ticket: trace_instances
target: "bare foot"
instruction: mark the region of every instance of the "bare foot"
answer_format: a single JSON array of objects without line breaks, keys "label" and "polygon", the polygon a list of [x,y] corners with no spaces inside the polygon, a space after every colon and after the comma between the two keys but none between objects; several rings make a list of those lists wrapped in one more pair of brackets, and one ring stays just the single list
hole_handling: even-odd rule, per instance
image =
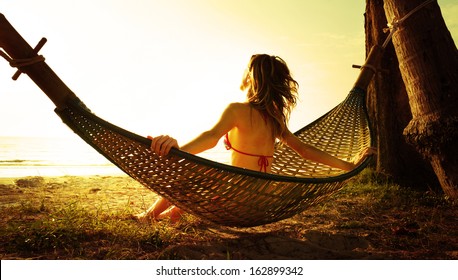
[{"label": "bare foot", "polygon": [[373,147],[370,147],[365,149],[356,156],[349,162],[351,162],[356,166],[357,166],[363,162],[366,158],[372,155],[376,155],[377,153],[377,149]]},{"label": "bare foot", "polygon": [[165,219],[169,219],[172,224],[179,222],[184,212],[180,209],[178,207],[172,206],[174,207],[171,207],[157,216],[157,219],[160,220]]},{"label": "bare foot", "polygon": [[138,221],[142,223],[150,223],[153,219],[146,211],[139,214],[136,214],[132,215],[132,217],[133,219]]}]

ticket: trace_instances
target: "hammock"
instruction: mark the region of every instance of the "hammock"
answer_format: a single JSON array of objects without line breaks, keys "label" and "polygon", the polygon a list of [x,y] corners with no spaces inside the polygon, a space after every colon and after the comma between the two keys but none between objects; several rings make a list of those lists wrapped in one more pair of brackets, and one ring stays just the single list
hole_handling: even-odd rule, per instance
[{"label": "hammock", "polygon": [[[251,227],[274,222],[291,217],[322,201],[343,187],[347,180],[357,174],[369,164],[369,158],[354,170],[347,172],[303,159],[296,153],[286,146],[276,145],[271,174],[244,169],[216,162],[175,149],[166,157],[159,156],[150,150],[150,140],[116,126],[95,115],[71,92],[37,53],[43,42],[33,50],[0,13],[0,46],[7,52],[2,54],[11,64],[27,74],[48,96],[58,107],[54,110],[70,128],[96,150],[131,177],[184,210],[197,216],[221,225],[237,227]],[[365,106],[365,90],[374,72],[374,67],[369,65],[378,59],[380,52],[378,48],[372,51],[354,87],[344,101],[325,115],[295,133],[301,140],[344,160],[349,160],[373,144]]]}]

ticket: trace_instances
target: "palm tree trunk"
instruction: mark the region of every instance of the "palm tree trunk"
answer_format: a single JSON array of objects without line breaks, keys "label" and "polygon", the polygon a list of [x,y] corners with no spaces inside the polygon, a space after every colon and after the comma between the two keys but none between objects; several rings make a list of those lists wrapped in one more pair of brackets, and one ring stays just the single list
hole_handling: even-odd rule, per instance
[{"label": "palm tree trunk", "polygon": [[[434,1],[413,14],[399,25],[399,29],[394,34],[392,40],[399,63],[399,67],[407,92],[412,115],[412,119],[404,130],[405,137],[423,157],[429,160],[445,194],[458,200],[458,80],[458,51],[448,30],[443,19],[438,3]],[[384,7],[388,22],[392,22],[393,18],[401,19],[426,0],[384,0]]]},{"label": "palm tree trunk", "polygon": [[[381,70],[376,74],[368,88],[368,106],[370,118],[374,124],[378,153],[376,167],[377,172],[384,174],[400,185],[420,189],[433,189],[440,190],[440,185],[429,162],[424,159],[406,140],[403,134],[404,129],[412,118],[407,92],[398,66],[399,64],[392,44],[388,44],[384,51],[380,66]],[[388,35],[382,31],[388,26],[383,5],[383,0],[367,0],[365,16],[366,52],[370,50],[374,44],[382,45]]]}]

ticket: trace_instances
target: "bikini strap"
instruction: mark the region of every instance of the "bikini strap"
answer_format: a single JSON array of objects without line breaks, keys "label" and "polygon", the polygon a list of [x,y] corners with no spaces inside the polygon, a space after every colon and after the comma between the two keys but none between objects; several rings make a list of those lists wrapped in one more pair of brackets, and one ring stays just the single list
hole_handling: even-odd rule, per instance
[{"label": "bikini strap", "polygon": [[269,165],[269,163],[268,158],[272,158],[274,156],[268,156],[260,155],[258,161],[258,166],[260,166],[260,171],[264,171],[262,172],[267,173],[267,168]]},{"label": "bikini strap", "polygon": [[232,148],[232,144],[230,143],[228,133],[226,133],[224,139],[224,143],[226,150],[231,150]]},{"label": "bikini strap", "polygon": [[258,155],[244,152],[237,149],[233,147],[229,139],[228,133],[225,134],[224,143],[227,150],[231,150],[231,149],[238,153],[249,156],[258,157],[259,157],[258,164],[259,167],[260,165],[260,171],[268,172],[267,171],[267,167],[269,166],[269,162],[268,160],[269,158],[273,158],[273,156]]}]

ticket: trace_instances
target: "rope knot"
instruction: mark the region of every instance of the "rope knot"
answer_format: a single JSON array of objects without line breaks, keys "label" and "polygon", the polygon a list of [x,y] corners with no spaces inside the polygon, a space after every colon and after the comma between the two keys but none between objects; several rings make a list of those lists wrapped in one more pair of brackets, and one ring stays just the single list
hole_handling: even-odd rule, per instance
[{"label": "rope knot", "polygon": [[419,5],[414,9],[405,15],[400,19],[397,19],[395,16],[392,20],[392,22],[387,24],[388,28],[384,28],[382,32],[388,33],[389,31],[389,33],[385,41],[381,47],[386,48],[394,33],[399,30],[400,25],[411,16],[415,13],[429,4],[436,1],[437,0],[426,0],[426,1]]},{"label": "rope knot", "polygon": [[46,42],[46,38],[42,38],[33,50],[33,52],[35,56],[27,58],[18,59],[14,59],[4,52],[5,51],[0,50],[0,54],[4,59],[8,61],[11,67],[18,68],[18,69],[11,79],[16,80],[17,80],[21,74],[22,72],[20,68],[23,67],[35,64],[35,63],[44,62],[45,58],[41,55],[37,55],[38,51],[43,47]]},{"label": "rope knot", "polygon": [[383,31],[384,33],[393,32],[393,33],[397,31],[399,28],[401,21],[394,17],[391,23],[387,23],[387,28],[383,28]]},{"label": "rope knot", "polygon": [[16,68],[24,67],[27,66],[32,65],[36,63],[45,61],[45,58],[41,55],[37,55],[37,56],[29,58],[21,59],[11,59],[9,62],[10,66]]}]

